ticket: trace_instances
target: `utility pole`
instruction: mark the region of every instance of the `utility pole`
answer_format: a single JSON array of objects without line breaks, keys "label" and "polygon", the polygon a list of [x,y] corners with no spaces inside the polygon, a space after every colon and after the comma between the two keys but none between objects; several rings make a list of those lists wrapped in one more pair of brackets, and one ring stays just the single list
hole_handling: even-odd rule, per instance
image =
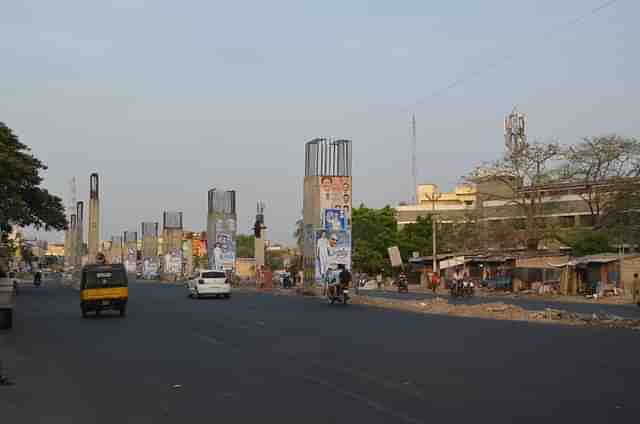
[{"label": "utility pole", "polygon": [[432,224],[432,244],[433,256],[432,269],[435,274],[439,274],[437,258],[437,216],[435,210],[436,203],[443,194],[436,191],[434,191],[431,194],[425,193],[425,196],[431,201],[432,207],[432,212],[431,216]]}]

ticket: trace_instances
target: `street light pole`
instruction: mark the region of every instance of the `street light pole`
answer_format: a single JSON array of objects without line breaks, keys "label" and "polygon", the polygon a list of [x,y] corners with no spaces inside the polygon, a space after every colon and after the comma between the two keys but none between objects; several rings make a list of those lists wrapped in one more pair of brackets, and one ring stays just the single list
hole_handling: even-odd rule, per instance
[{"label": "street light pole", "polygon": [[440,198],[442,194],[435,191],[431,194],[433,195],[426,194],[427,198],[431,201],[432,205],[432,213],[431,217],[432,221],[432,238],[433,262],[432,267],[434,274],[439,275],[438,269],[437,256],[437,226],[435,208],[436,202]]}]

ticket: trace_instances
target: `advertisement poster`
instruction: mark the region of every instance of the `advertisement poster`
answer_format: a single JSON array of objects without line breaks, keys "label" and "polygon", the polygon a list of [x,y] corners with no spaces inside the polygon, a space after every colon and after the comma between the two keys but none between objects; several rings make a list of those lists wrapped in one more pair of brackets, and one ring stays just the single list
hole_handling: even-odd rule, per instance
[{"label": "advertisement poster", "polygon": [[180,274],[182,271],[182,254],[180,249],[177,249],[172,252],[167,253],[164,257],[165,263],[164,271],[167,273]]},{"label": "advertisement poster", "polygon": [[351,177],[338,177],[324,176],[320,178],[320,205],[322,212],[322,219],[326,220],[325,213],[328,210],[337,210],[341,211],[344,217],[344,229],[351,228],[351,213],[352,197]]},{"label": "advertisement poster", "polygon": [[144,279],[153,279],[159,277],[159,265],[158,261],[154,259],[146,258],[143,262],[143,271],[142,269]]},{"label": "advertisement poster", "polygon": [[131,274],[135,274],[137,270],[137,253],[135,248],[129,247],[127,250],[127,254],[125,263],[125,267],[127,271],[127,273]]},{"label": "advertisement poster", "polygon": [[235,269],[236,251],[236,243],[235,239],[236,225],[236,221],[230,217],[226,219],[219,219],[216,223],[216,227],[215,244],[212,250],[213,255],[211,259],[212,265],[212,269],[226,271]]},{"label": "advertisement poster", "polygon": [[329,232],[344,231],[348,229],[347,220],[346,216],[343,209],[328,208],[324,210],[323,221],[325,231]]},{"label": "advertisement poster", "polygon": [[342,230],[329,232],[325,230],[321,230],[317,232],[316,241],[316,277],[315,275],[316,282],[327,282],[337,277],[339,264],[343,264],[349,271],[351,267],[351,232]]}]

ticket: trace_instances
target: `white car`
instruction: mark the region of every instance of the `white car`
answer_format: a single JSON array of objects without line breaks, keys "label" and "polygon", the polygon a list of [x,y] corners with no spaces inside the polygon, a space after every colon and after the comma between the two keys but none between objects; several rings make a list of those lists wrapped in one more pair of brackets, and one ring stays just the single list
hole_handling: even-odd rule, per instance
[{"label": "white car", "polygon": [[208,270],[202,270],[188,281],[187,285],[189,292],[189,297],[196,298],[207,296],[222,296],[228,299],[231,295],[231,286],[230,281],[224,271]]}]

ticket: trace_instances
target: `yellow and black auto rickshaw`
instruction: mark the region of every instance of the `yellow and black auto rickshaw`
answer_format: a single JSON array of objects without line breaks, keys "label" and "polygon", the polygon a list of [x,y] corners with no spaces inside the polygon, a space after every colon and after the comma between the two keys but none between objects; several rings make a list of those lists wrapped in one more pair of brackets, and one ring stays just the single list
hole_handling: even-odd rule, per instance
[{"label": "yellow and black auto rickshaw", "polygon": [[93,311],[98,315],[104,310],[119,310],[120,316],[125,317],[128,298],[128,282],[126,270],[123,264],[94,264],[83,267],[81,276],[80,295],[82,316],[86,318],[89,312]]}]

